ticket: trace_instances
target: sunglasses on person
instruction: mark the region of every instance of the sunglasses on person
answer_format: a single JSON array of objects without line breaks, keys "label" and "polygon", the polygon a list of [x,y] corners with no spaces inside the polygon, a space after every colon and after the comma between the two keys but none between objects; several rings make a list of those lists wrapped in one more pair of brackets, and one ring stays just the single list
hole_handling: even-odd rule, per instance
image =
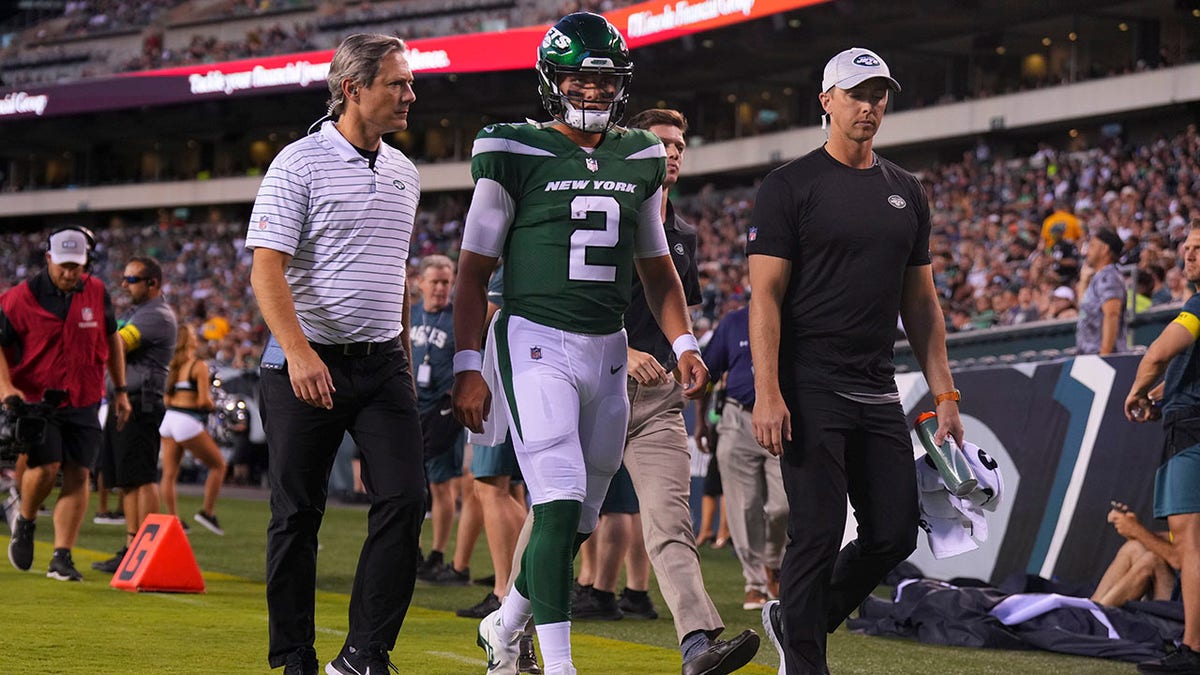
[{"label": "sunglasses on person", "polygon": [[149,277],[133,276],[131,275],[122,277],[124,282],[130,284],[134,284],[149,280]]}]

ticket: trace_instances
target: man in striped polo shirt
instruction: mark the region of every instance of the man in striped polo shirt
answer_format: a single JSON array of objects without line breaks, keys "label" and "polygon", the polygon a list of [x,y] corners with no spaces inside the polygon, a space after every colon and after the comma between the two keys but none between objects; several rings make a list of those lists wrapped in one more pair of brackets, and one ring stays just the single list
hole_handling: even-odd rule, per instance
[{"label": "man in striped polo shirt", "polygon": [[272,336],[262,357],[262,400],[268,445],[272,516],[267,533],[267,582],[271,667],[285,666],[286,675],[310,675],[319,672],[313,644],[317,535],[324,512],[330,468],[344,433],[348,430],[362,451],[362,478],[371,502],[367,537],[361,552],[349,606],[349,631],[342,651],[327,669],[328,673],[384,672],[413,593],[424,504],[423,457],[408,337],[409,302],[404,273],[420,190],[418,171],[403,153],[381,142],[383,134],[406,129],[408,109],[415,98],[404,42],[392,36],[359,34],[348,37],[337,49],[329,69],[330,115],[317,132],[285,147],[272,163],[259,190],[249,224],[246,246],[255,252],[251,282]]}]

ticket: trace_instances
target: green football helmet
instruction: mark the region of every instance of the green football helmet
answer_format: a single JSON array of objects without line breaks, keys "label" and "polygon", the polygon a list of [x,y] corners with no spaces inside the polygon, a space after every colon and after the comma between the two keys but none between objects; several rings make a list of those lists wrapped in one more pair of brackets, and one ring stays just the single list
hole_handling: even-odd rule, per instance
[{"label": "green football helmet", "polygon": [[[545,109],[556,119],[580,131],[599,133],[605,131],[621,120],[628,98],[627,87],[632,78],[633,67],[628,48],[621,33],[603,16],[587,12],[578,12],[562,17],[546,34],[538,50],[537,68],[539,76],[539,92]],[[568,95],[559,88],[563,78],[572,73],[613,76],[616,83],[615,96],[604,110],[587,109],[582,104],[582,98]]]}]

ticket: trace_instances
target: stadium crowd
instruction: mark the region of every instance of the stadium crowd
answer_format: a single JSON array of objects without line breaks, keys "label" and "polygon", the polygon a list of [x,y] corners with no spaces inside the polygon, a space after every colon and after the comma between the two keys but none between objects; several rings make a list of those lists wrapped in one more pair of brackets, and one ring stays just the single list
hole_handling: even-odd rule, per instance
[{"label": "stadium crowd", "polygon": [[[1046,320],[1071,318],[1088,280],[1082,249],[1091,231],[1107,226],[1117,231],[1126,244],[1121,261],[1130,274],[1131,295],[1138,312],[1157,304],[1182,301],[1188,293],[1177,251],[1192,215],[1200,215],[1193,195],[1200,192],[1200,133],[1195,126],[1144,145],[1127,144],[1116,138],[1086,150],[1056,149],[1044,144],[1032,157],[998,158],[982,143],[958,162],[932,166],[919,172],[932,204],[933,234],[931,241],[935,279],[951,331],[960,332]],[[117,216],[99,231],[94,273],[112,283],[129,256],[149,254],[163,261],[167,296],[181,318],[201,328],[203,356],[225,367],[254,367],[266,331],[249,286],[250,257],[243,248],[245,227],[238,209],[213,208],[202,211],[163,208],[146,222],[126,222]],[[720,190],[709,185],[677,199],[679,209],[699,230],[698,258],[702,261],[703,305],[697,316],[713,326],[725,313],[742,305],[750,292],[743,250],[756,185]],[[456,259],[466,205],[466,195],[429,195],[419,217],[410,262],[410,276],[423,256],[441,252]],[[14,273],[0,281],[0,290],[39,268],[46,232],[8,233],[0,238],[0,266]]]}]

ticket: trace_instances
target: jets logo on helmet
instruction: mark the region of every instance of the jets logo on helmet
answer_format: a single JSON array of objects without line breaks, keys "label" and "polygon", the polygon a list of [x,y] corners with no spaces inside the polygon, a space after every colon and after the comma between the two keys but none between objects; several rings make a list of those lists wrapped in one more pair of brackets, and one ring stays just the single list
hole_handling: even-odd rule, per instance
[{"label": "jets logo on helmet", "polygon": [[[577,130],[592,133],[604,133],[621,119],[628,99],[628,85],[632,77],[633,65],[624,38],[616,28],[602,16],[587,12],[577,12],[562,18],[546,34],[538,50],[539,93],[544,107],[554,118]],[[597,100],[587,100],[577,91],[564,91],[562,85],[565,78],[573,75],[577,78],[593,77],[594,86],[603,90],[598,100],[602,107],[597,107]]]}]

